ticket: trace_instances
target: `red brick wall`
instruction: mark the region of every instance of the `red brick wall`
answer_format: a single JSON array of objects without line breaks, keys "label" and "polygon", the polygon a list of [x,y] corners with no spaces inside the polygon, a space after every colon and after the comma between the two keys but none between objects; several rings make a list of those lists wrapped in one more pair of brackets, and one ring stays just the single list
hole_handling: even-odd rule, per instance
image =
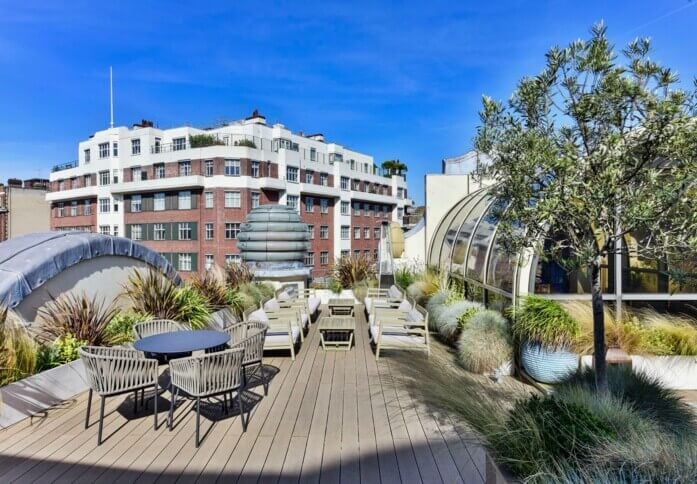
[{"label": "red brick wall", "polygon": [[[314,202],[314,211],[310,213],[305,211],[305,201],[308,196],[302,195],[300,202],[300,209],[301,219],[306,223],[314,226],[315,239],[310,241],[311,250],[314,254],[314,264],[312,274],[313,277],[321,277],[326,275],[333,261],[334,253],[334,210],[335,200],[332,198],[328,198],[328,213],[321,213],[320,201],[321,197],[313,196]],[[329,228],[329,238],[325,240],[320,239],[320,227],[326,224]],[[320,254],[323,250],[329,252],[329,265],[321,265],[321,259]],[[317,182],[320,174],[316,174]]]},{"label": "red brick wall", "polygon": [[90,199],[91,215],[84,215],[84,201],[78,199],[77,216],[70,216],[70,205],[71,201],[64,202],[64,217],[58,217],[58,204],[55,202],[51,204],[51,211],[50,224],[51,230],[56,230],[60,228],[71,227],[90,227],[90,230],[97,231],[97,198]]}]

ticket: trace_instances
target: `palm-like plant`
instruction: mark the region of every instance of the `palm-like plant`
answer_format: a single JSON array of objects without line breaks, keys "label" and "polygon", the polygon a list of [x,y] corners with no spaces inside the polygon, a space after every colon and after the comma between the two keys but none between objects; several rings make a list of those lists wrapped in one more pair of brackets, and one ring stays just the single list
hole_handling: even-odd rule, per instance
[{"label": "palm-like plant", "polygon": [[108,304],[95,296],[91,298],[84,293],[79,294],[67,293],[50,301],[38,310],[37,316],[42,323],[41,335],[49,341],[70,335],[80,341],[85,341],[91,345],[101,345],[107,342],[106,331],[107,327],[111,321],[119,312],[119,308],[112,303]]},{"label": "palm-like plant", "polygon": [[178,320],[180,314],[179,305],[177,301],[177,286],[171,280],[152,270],[144,274],[142,271],[134,270],[124,288],[123,295],[130,300],[131,305],[134,312],[142,314],[148,314],[156,318]]},{"label": "palm-like plant", "polygon": [[343,256],[336,262],[332,268],[333,278],[340,282],[343,288],[348,289],[353,287],[356,283],[369,280],[375,277],[375,269],[373,261],[369,258],[361,255],[362,256]]},{"label": "palm-like plant", "polygon": [[225,279],[227,286],[232,289],[236,289],[241,285],[252,282],[254,274],[250,268],[246,264],[240,263],[228,263],[225,268]]}]

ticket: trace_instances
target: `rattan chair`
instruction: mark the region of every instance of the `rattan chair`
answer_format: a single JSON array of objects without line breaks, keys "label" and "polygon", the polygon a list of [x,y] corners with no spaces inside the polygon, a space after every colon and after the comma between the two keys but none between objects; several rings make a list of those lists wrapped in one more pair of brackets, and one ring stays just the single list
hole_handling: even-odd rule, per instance
[{"label": "rattan chair", "polygon": [[154,427],[157,431],[158,362],[153,359],[146,358],[144,353],[130,348],[86,346],[77,350],[82,361],[89,388],[88,403],[85,424],[85,428],[89,428],[89,421],[93,392],[97,393],[101,398],[98,437],[98,445],[102,444],[102,436],[105,402],[105,398],[131,392],[135,393],[135,405],[137,409],[138,392],[150,387],[154,388]]},{"label": "rattan chair", "polygon": [[176,321],[165,319],[152,319],[150,320],[136,323],[133,328],[135,340],[138,340],[150,336],[169,332],[189,330],[189,328],[183,324]]},{"label": "rattan chair", "polygon": [[200,400],[222,395],[225,402],[224,407],[227,412],[227,394],[231,394],[236,390],[243,430],[247,429],[247,422],[244,417],[244,412],[242,396],[242,366],[244,355],[244,348],[234,348],[204,355],[170,360],[170,368],[172,401],[168,418],[168,427],[171,431],[173,426],[174,409],[180,390],[196,400],[196,447],[200,446]]},{"label": "rattan chair", "polygon": [[[251,367],[262,367],[263,354],[265,338],[269,327],[268,323],[260,322],[251,322],[247,324],[246,337],[242,340],[230,340],[234,342],[239,341],[230,345],[234,348],[243,348],[245,352],[242,365],[243,369],[242,377],[245,388],[248,382],[247,373],[247,369]],[[268,396],[268,382],[264,380],[264,394]]]}]

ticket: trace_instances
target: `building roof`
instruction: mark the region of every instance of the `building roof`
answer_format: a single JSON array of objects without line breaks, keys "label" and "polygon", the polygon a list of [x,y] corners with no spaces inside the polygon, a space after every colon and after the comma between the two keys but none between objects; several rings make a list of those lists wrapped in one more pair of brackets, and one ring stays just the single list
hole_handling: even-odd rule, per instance
[{"label": "building roof", "polygon": [[158,253],[144,246],[125,238],[85,232],[41,232],[14,238],[0,244],[0,303],[12,308],[17,306],[26,296],[62,271],[83,261],[105,256],[117,256],[128,257],[140,260],[157,269],[170,278],[180,281],[179,277],[174,268]]}]

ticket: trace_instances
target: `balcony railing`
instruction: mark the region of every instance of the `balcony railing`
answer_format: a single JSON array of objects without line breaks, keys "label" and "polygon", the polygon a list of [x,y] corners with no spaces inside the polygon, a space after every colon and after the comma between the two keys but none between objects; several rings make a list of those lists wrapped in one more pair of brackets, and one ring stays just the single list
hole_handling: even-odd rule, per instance
[{"label": "balcony railing", "polygon": [[64,163],[53,166],[51,171],[56,172],[65,170],[77,167],[79,165],[79,161],[78,160],[74,160],[74,161]]}]

